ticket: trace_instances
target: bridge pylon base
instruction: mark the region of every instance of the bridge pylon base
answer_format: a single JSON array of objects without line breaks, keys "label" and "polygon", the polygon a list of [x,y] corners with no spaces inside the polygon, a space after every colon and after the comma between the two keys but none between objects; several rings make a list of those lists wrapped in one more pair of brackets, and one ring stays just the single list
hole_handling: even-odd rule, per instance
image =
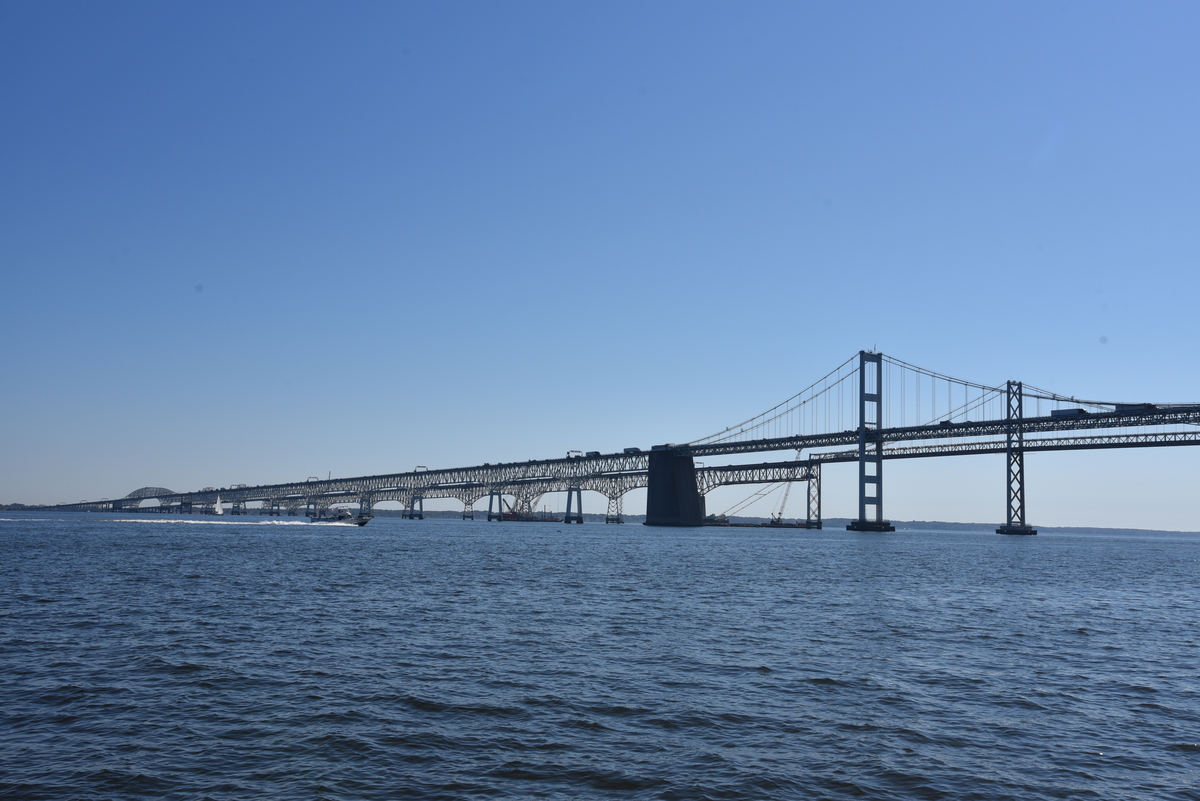
[{"label": "bridge pylon base", "polygon": [[1038,531],[1034,528],[1026,525],[1005,525],[996,529],[996,533],[1006,535],[1036,535]]},{"label": "bridge pylon base", "polygon": [[703,525],[705,514],[705,501],[698,488],[694,461],[692,456],[677,456],[670,450],[658,449],[649,454],[646,515],[644,525],[655,526],[699,527]]},{"label": "bridge pylon base", "polygon": [[[570,523],[582,524],[584,521],[582,509],[582,489],[578,487],[573,487],[568,489],[567,494],[566,510],[563,521],[565,525]],[[572,513],[572,502],[575,501],[575,511]]]},{"label": "bridge pylon base", "polygon": [[800,528],[801,527],[807,529],[823,529],[823,525],[822,521],[818,520],[813,520],[811,521],[805,521],[798,524]]},{"label": "bridge pylon base", "polygon": [[894,532],[896,528],[887,521],[853,520],[845,528],[850,531],[873,532]]},{"label": "bridge pylon base", "polygon": [[[497,492],[493,491],[489,493],[488,500],[487,522],[499,521],[503,521],[503,509],[504,503],[502,495]],[[493,505],[495,502],[495,511],[493,511]]]}]

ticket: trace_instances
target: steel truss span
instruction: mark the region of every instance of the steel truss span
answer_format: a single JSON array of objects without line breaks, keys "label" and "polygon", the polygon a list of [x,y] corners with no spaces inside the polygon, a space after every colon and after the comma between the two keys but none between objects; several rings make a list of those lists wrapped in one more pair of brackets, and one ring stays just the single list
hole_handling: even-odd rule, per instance
[{"label": "steel truss span", "polygon": [[[891,529],[883,514],[883,463],[890,460],[991,453],[1006,454],[1007,513],[1002,533],[1036,533],[1025,522],[1024,453],[1051,451],[1200,445],[1200,403],[1163,403],[1080,400],[1011,380],[996,386],[961,380],[874,352],[862,351],[817,382],[764,413],[708,437],[685,443],[624,452],[381,475],[178,492],[161,487],[143,487],[118,500],[85,501],[42,508],[69,511],[216,511],[217,502],[237,513],[256,503],[260,512],[282,514],[353,503],[366,512],[381,501],[399,501],[411,517],[422,516],[425,499],[454,498],[463,503],[463,517],[474,517],[474,505],[484,497],[512,496],[516,512],[531,513],[544,493],[565,492],[578,503],[583,490],[595,491],[608,498],[608,521],[621,523],[622,497],[632,489],[648,488],[648,515],[663,525],[699,525],[704,496],[719,486],[805,481],[809,484],[808,526],[820,527],[820,464],[859,462],[859,515],[850,528],[882,532]],[[789,461],[707,467],[694,464],[698,457],[793,451],[800,457]],[[157,499],[158,506],[141,508],[146,499]],[[582,520],[578,504],[572,518]]]}]

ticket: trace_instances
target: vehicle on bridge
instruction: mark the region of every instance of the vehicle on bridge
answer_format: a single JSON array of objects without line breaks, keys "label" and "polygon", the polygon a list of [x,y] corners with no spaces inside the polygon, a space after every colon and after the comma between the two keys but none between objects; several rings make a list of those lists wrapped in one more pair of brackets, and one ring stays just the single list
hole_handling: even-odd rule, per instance
[{"label": "vehicle on bridge", "polygon": [[[307,504],[313,522],[365,525],[374,503],[399,500],[406,504],[408,517],[424,518],[419,506],[425,498],[455,498],[464,504],[463,519],[474,519],[474,503],[488,497],[487,519],[583,523],[581,493],[592,490],[608,498],[606,522],[621,523],[621,497],[633,489],[646,489],[646,526],[698,526],[706,523],[705,494],[718,486],[808,482],[808,502],[802,528],[821,528],[821,465],[858,462],[858,511],[847,527],[860,533],[894,531],[883,513],[883,465],[888,460],[997,453],[1005,458],[1005,524],[996,530],[1002,534],[1035,534],[1037,529],[1025,523],[1025,455],[1048,451],[1200,445],[1200,403],[1159,404],[1082,400],[1010,381],[992,386],[957,379],[870,351],[861,351],[819,381],[754,418],[696,440],[625,449],[619,454],[572,450],[564,458],[500,463],[431,471],[421,465],[411,472],[263,485],[204,488],[196,492],[175,492],[162,487],[143,487],[121,498],[35,508],[85,512],[220,513],[228,502],[234,515],[247,514],[247,504],[259,504],[258,513],[298,515]],[[794,461],[706,466],[699,458],[795,450]],[[548,492],[567,492],[569,501],[562,519],[535,513],[538,499]],[[334,504],[358,504],[360,512],[330,511]],[[782,511],[771,516],[782,524]],[[1035,403],[1034,416],[1024,414]],[[1042,403],[1052,405],[1043,416]],[[153,498],[157,506],[141,506]]]}]

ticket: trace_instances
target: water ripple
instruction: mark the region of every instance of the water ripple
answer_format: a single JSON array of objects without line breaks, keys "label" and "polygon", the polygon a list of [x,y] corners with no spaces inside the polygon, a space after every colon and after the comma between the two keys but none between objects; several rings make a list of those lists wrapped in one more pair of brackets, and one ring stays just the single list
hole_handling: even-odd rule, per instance
[{"label": "water ripple", "polygon": [[180,521],[15,515],[0,524],[0,798],[330,798],[930,799],[1195,798],[1200,767],[1197,602],[1200,538],[1048,536],[1003,539],[988,532],[910,533],[871,537],[836,531],[674,530],[588,525],[559,529],[479,522],[376,520],[368,527],[327,530],[246,520]]}]

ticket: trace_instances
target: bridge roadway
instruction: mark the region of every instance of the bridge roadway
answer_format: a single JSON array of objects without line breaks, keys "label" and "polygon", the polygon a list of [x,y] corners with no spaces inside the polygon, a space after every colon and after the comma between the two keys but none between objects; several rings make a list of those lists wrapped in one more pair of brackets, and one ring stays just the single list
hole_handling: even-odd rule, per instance
[{"label": "bridge roadway", "polygon": [[[544,493],[592,490],[608,498],[610,517],[619,518],[621,497],[632,489],[651,487],[651,503],[655,502],[655,482],[666,489],[656,494],[665,504],[657,521],[649,508],[648,522],[669,525],[694,524],[704,516],[704,496],[720,485],[809,481],[809,523],[820,525],[820,464],[861,461],[861,448],[829,450],[868,443],[879,444],[882,460],[1009,452],[1011,436],[1069,432],[1072,436],[1025,438],[1020,447],[1023,452],[1168,446],[1200,444],[1200,431],[1115,433],[1082,437],[1078,432],[1180,425],[1200,427],[1200,405],[1183,405],[1067,417],[1043,417],[947,423],[910,427],[872,429],[868,426],[833,433],[754,440],[658,446],[650,451],[482,465],[470,467],[265,485],[176,492],[156,487],[142,488],[121,499],[84,502],[45,508],[81,511],[132,511],[148,498],[158,499],[157,511],[212,510],[218,498],[238,511],[255,502],[274,513],[296,513],[301,507],[322,508],[337,504],[356,504],[366,511],[382,501],[397,501],[415,515],[424,499],[455,498],[464,503],[464,515],[473,514],[473,505],[486,496],[508,495],[516,499],[515,510],[530,515]],[[806,459],[713,467],[695,465],[695,457],[785,451],[809,452]],[[905,445],[900,443],[937,440],[933,445]]]},{"label": "bridge roadway", "polygon": [[[653,525],[695,525],[704,517],[704,500],[692,487],[689,466],[696,457],[787,450],[808,451],[811,463],[858,461],[859,465],[859,515],[848,527],[861,531],[893,531],[883,516],[883,461],[899,458],[940,457],[973,453],[1005,453],[1007,457],[1007,522],[998,533],[1033,534],[1037,532],[1025,523],[1024,498],[1024,452],[1031,451],[1098,449],[1200,444],[1200,429],[1153,433],[1127,431],[1144,427],[1200,426],[1200,404],[1115,406],[1113,411],[1069,413],[1028,418],[1022,415],[1022,388],[1018,382],[1008,382],[1008,417],[1002,419],[954,422],[949,420],[927,425],[886,428],[871,422],[880,420],[880,396],[867,391],[867,366],[874,363],[876,388],[882,385],[879,354],[861,352],[860,360],[859,428],[821,434],[758,439],[701,442],[652,450],[646,523]],[[809,519],[812,524],[814,502],[819,510],[819,469],[810,471],[818,486],[815,497],[810,480]],[[1096,436],[1081,436],[1079,432],[1102,430],[1122,432]],[[897,444],[924,440],[938,443],[924,446]],[[1060,432],[1074,435],[1061,437],[1035,437]],[[831,451],[827,449],[856,445],[855,450]],[[873,507],[873,520],[867,509]]]},{"label": "bridge roadway", "polygon": [[[929,425],[868,430],[867,437],[872,442],[890,443],[915,440],[956,439],[987,437],[1006,437],[1014,428],[1026,436],[1043,433],[1187,424],[1200,426],[1200,405],[1178,405],[1143,410],[1085,414],[1078,417],[1044,417],[1022,418],[1018,421],[1006,419],[941,423]],[[859,427],[840,432],[777,438],[671,446],[675,453],[696,458],[743,453],[812,449],[859,444]],[[1122,447],[1097,443],[1088,447]],[[931,451],[931,457],[951,454]]]}]

